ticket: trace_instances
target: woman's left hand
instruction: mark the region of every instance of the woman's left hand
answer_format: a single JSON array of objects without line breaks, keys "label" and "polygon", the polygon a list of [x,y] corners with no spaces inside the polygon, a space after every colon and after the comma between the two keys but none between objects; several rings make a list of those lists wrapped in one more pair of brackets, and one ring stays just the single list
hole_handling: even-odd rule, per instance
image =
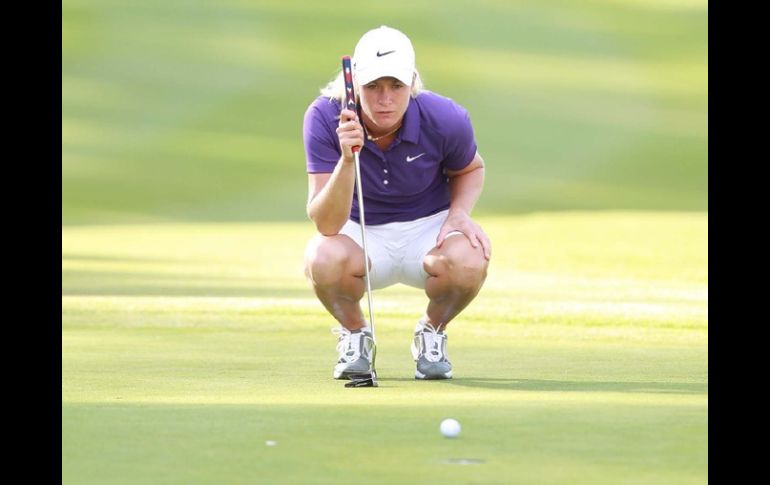
[{"label": "woman's left hand", "polygon": [[447,235],[454,231],[460,232],[466,236],[474,248],[481,246],[486,260],[489,260],[491,256],[491,241],[481,227],[465,212],[461,210],[454,210],[450,209],[448,216],[441,228],[438,235],[436,243],[436,247],[441,247]]}]

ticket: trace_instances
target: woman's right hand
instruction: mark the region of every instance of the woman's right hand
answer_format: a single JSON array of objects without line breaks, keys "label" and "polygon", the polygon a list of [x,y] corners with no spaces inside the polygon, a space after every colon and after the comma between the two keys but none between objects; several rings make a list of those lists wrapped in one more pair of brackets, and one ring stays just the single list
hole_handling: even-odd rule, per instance
[{"label": "woman's right hand", "polygon": [[343,109],[340,114],[340,120],[339,125],[336,131],[338,135],[340,146],[342,150],[344,161],[352,162],[354,159],[352,148],[356,146],[362,147],[364,143],[363,127],[361,125],[355,112],[348,109]]}]

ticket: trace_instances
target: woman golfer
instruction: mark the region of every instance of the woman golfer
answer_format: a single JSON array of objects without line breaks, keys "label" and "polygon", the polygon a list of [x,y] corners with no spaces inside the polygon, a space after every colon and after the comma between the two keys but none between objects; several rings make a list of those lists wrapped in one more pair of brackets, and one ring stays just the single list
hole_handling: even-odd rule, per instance
[{"label": "woman golfer", "polygon": [[475,298],[485,280],[491,252],[491,241],[470,215],[484,185],[484,163],[478,151],[467,110],[450,99],[423,89],[415,64],[415,53],[409,38],[398,30],[384,26],[365,33],[356,45],[352,61],[353,80],[360,110],[341,109],[346,96],[342,72],[324,88],[305,113],[303,131],[309,182],[307,212],[319,233],[309,242],[305,254],[305,272],[317,297],[341,326],[333,330],[338,334],[339,359],[333,370],[334,379],[345,379],[369,370],[374,343],[359,302],[366,291],[364,259],[355,188],[355,160],[352,147],[361,147],[359,155],[371,289],[380,289],[398,283],[424,289],[428,299],[427,307],[417,323],[411,346],[418,379],[451,379],[453,367],[447,357],[447,325]]}]

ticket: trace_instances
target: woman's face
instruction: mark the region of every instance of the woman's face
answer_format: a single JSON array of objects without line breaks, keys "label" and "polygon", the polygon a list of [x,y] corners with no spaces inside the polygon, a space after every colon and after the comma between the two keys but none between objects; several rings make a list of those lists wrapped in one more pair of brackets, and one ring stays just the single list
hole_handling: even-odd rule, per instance
[{"label": "woman's face", "polygon": [[383,77],[364,85],[360,86],[359,93],[363,118],[367,129],[374,135],[388,132],[397,126],[401,121],[407,109],[411,93],[411,86],[405,84],[393,77]]}]

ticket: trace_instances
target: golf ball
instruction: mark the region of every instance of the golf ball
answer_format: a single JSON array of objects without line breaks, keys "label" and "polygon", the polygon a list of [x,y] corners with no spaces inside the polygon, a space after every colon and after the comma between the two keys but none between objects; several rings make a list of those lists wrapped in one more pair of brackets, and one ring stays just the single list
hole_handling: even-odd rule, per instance
[{"label": "golf ball", "polygon": [[443,420],[440,425],[440,430],[443,436],[449,438],[453,438],[459,435],[461,428],[460,424],[457,420],[450,418]]}]

